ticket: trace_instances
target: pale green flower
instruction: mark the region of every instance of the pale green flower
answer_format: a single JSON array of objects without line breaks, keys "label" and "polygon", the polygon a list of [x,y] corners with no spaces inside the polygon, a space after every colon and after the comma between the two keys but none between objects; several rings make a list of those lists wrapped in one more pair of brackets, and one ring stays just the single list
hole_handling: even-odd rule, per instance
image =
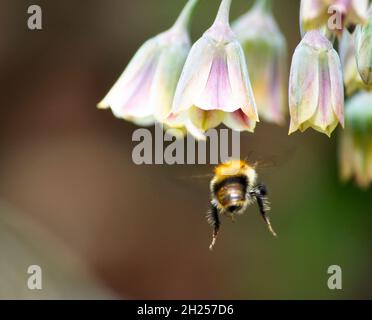
[{"label": "pale green flower", "polygon": [[372,4],[368,12],[368,22],[364,25],[358,25],[355,32],[356,38],[356,54],[357,66],[361,77],[366,85],[372,86]]},{"label": "pale green flower", "polygon": [[290,134],[298,130],[303,132],[310,127],[318,131],[327,134],[329,137],[340,122],[343,127],[344,123],[344,90],[341,63],[338,55],[329,41],[320,31],[315,30],[307,33],[296,49],[293,57],[290,76],[289,91],[289,103],[291,119]]},{"label": "pale green flower", "polygon": [[287,111],[287,83],[288,79],[287,70],[287,51],[286,40],[280,31],[271,11],[271,0],[256,0],[254,7],[248,12],[242,16],[233,24],[232,28],[243,47],[249,71],[250,78],[260,117],[267,121],[283,125]]},{"label": "pale green flower", "polygon": [[344,181],[354,178],[356,182],[360,187],[367,188],[372,182],[372,93],[360,92],[348,101],[346,105],[346,111],[345,115],[346,121],[346,127],[341,137],[340,150],[340,166],[341,176]]}]

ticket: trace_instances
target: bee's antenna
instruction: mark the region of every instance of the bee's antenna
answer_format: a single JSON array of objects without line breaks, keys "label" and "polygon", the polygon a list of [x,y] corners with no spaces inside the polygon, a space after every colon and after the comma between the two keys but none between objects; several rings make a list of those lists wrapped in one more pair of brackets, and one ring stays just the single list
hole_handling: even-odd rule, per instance
[{"label": "bee's antenna", "polygon": [[248,162],[251,157],[252,159],[253,151],[251,151],[244,157],[244,161],[247,162]]}]

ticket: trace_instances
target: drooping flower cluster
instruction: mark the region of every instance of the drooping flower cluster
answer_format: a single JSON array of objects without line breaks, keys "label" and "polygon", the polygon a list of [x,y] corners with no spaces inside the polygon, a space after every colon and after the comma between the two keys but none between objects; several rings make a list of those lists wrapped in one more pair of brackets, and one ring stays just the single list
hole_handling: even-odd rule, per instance
[{"label": "drooping flower cluster", "polygon": [[345,118],[346,124],[345,131],[341,133],[340,152],[340,169],[342,179],[346,181],[353,178],[358,185],[363,188],[367,188],[372,182],[372,3],[367,13],[367,18],[365,24],[358,24],[354,32],[350,34],[345,30],[340,45],[341,55],[344,67],[346,92],[351,96],[346,104]]},{"label": "drooping flower cluster", "polygon": [[[330,136],[339,122],[346,129],[342,133],[340,147],[341,176],[345,180],[355,177],[355,181],[362,187],[367,187],[372,181],[371,130],[372,101],[371,97],[372,85],[372,3],[368,10],[369,0],[301,0],[300,11],[300,28],[303,39],[295,51],[292,62],[289,86],[289,101],[291,117],[290,134],[298,129],[303,131],[311,127]],[[338,37],[339,56],[333,46],[334,36]],[[348,99],[344,112],[344,90]],[[346,28],[350,26],[356,31],[351,32]]]},{"label": "drooping flower cluster", "polygon": [[[256,125],[261,118],[269,122],[284,124],[288,106],[291,119],[289,133],[302,132],[310,128],[330,136],[339,124],[346,127],[342,145],[343,177],[355,176],[358,183],[364,186],[372,180],[370,173],[372,159],[369,145],[363,152],[357,151],[364,138],[350,139],[356,132],[353,119],[365,117],[369,119],[371,103],[372,79],[372,4],[367,0],[300,0],[300,29],[302,38],[293,55],[288,82],[286,42],[271,12],[272,0],[256,0],[254,7],[230,26],[229,15],[232,0],[222,0],[216,19],[210,28],[192,46],[188,30],[190,19],[198,0],[188,0],[176,23],[167,31],[147,41],[137,52],[117,82],[98,106],[102,108],[110,108],[116,116],[143,126],[161,122],[166,128],[180,129],[191,134],[199,140],[205,139],[206,130],[223,124],[236,131],[254,132]],[[338,53],[335,45],[336,35],[338,39]],[[350,100],[344,108],[345,96]],[[355,164],[344,165],[348,160]],[[288,103],[286,89],[288,83]],[[365,165],[359,165],[361,160]]]},{"label": "drooping flower cluster", "polygon": [[354,177],[358,185],[364,188],[368,187],[372,182],[372,93],[360,92],[348,101],[346,108],[346,130],[341,134],[340,153],[340,166],[342,179],[346,181]]},{"label": "drooping flower cluster", "polygon": [[[253,132],[259,119],[259,113],[265,120],[283,124],[285,115],[285,102],[286,46],[284,38],[281,34],[269,9],[270,0],[258,0],[253,9],[234,24],[234,32],[229,23],[229,15],[231,0],[222,0],[217,16],[213,24],[191,48],[188,30],[188,24],[194,8],[198,0],[189,0],[174,26],[167,31],[146,42],[139,50],[114,86],[98,106],[100,108],[111,108],[115,116],[142,125],[150,125],[156,122],[162,123],[168,128],[184,128],[199,140],[205,139],[204,133],[209,129],[224,124],[234,130]],[[251,84],[257,93],[259,106],[257,106]]]}]

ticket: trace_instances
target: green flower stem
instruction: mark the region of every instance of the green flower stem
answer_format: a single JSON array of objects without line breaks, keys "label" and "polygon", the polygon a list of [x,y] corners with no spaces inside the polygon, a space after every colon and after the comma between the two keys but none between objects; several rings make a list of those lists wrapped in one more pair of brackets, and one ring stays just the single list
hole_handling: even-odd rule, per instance
[{"label": "green flower stem", "polygon": [[229,25],[229,23],[230,9],[232,0],[222,0],[216,19],[214,23],[215,24],[220,24]]},{"label": "green flower stem", "polygon": [[196,5],[199,1],[200,0],[189,0],[181,12],[174,25],[174,28],[184,30],[189,28],[190,21]]},{"label": "green flower stem", "polygon": [[255,8],[260,8],[264,10],[265,11],[271,11],[272,9],[272,0],[256,0],[255,4],[254,5]]}]

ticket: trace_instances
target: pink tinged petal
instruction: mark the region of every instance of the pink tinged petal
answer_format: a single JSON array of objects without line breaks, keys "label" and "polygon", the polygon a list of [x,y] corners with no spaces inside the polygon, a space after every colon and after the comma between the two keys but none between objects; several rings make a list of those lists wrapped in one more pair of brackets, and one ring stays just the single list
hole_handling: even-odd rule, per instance
[{"label": "pink tinged petal", "polygon": [[215,52],[213,41],[204,35],[203,37],[196,42],[191,49],[186,61],[177,86],[172,109],[172,113],[179,114],[195,105],[195,97],[199,97],[203,92],[208,80]]},{"label": "pink tinged petal", "polygon": [[354,37],[350,34],[348,30],[344,30],[341,38],[339,43],[339,47],[340,59],[343,70],[344,78],[344,83],[348,90],[352,83],[355,79],[357,74],[357,69],[355,55],[354,44]]},{"label": "pink tinged petal", "polygon": [[227,112],[231,112],[236,111],[238,107],[234,103],[232,93],[232,89],[230,84],[226,53],[222,47],[220,50],[216,50],[212,63],[209,76],[205,87],[202,93],[195,101],[195,105],[204,110],[219,110]]},{"label": "pink tinged petal", "polygon": [[330,76],[331,88],[331,98],[332,108],[338,120],[341,124],[343,128],[345,123],[344,110],[344,93],[343,78],[341,62],[337,53],[333,48],[328,54],[328,60]]},{"label": "pink tinged petal", "polygon": [[294,132],[305,122],[314,116],[318,106],[318,99],[320,90],[319,85],[319,69],[318,54],[313,49],[306,45],[300,43],[295,52],[293,57],[290,75],[289,86],[289,104],[291,119],[291,125],[289,134]]},{"label": "pink tinged petal", "polygon": [[188,118],[188,111],[186,111],[175,115],[177,114],[171,113],[167,116],[167,118],[162,122],[166,125],[170,127],[175,127],[175,128],[184,126]]},{"label": "pink tinged petal", "polygon": [[[370,87],[372,86],[372,16],[370,16],[368,23],[364,26],[357,26],[356,33],[356,53],[357,67],[361,78],[366,85]],[[372,10],[370,14],[372,15]]]},{"label": "pink tinged petal", "polygon": [[317,111],[311,120],[309,121],[315,129],[321,132],[328,132],[328,127],[336,122],[338,124],[333,112],[332,103],[332,92],[330,71],[328,63],[328,57],[327,52],[323,52],[319,58],[319,88],[318,107]]},{"label": "pink tinged petal", "polygon": [[151,104],[151,100],[149,100],[151,93],[151,89],[156,71],[157,59],[155,59],[148,64],[133,80],[132,86],[128,86],[124,89],[127,91],[127,99],[123,98],[121,104],[113,105],[112,108],[114,114],[119,117],[121,116],[125,118],[130,117],[134,117],[141,118],[145,117],[152,116],[154,112],[154,109]]},{"label": "pink tinged petal", "polygon": [[123,73],[106,96],[98,106],[100,108],[111,108],[114,114],[119,118],[131,116],[136,117],[147,117],[152,114],[152,110],[148,106],[148,100],[146,100],[150,91],[152,81],[155,73],[159,48],[155,40],[151,39],[142,46],[133,58]]},{"label": "pink tinged petal", "polygon": [[368,4],[368,0],[350,0],[350,4],[348,16],[348,21],[349,21],[355,24],[363,24],[366,22],[367,16]]},{"label": "pink tinged petal", "polygon": [[323,9],[323,7],[322,0],[301,0],[300,9],[302,17],[301,18],[308,20],[316,19],[320,14]]},{"label": "pink tinged petal", "polygon": [[267,78],[267,88],[265,92],[263,92],[263,99],[265,99],[264,94],[267,102],[261,105],[258,103],[261,109],[259,111],[263,116],[266,120],[280,125],[284,123],[285,111],[284,112],[285,100],[285,78],[284,76],[286,72],[285,69],[286,64],[284,59],[279,56],[273,56],[271,63],[268,63],[267,71],[272,75]]},{"label": "pink tinged petal", "polygon": [[233,25],[233,29],[242,44],[248,66],[249,74],[258,110],[259,116],[270,122],[282,124],[284,121],[285,110],[287,106],[286,93],[286,83],[288,80],[286,72],[286,63],[287,57],[286,42],[277,25],[272,15],[260,6],[258,1],[256,6],[246,14],[239,18]]},{"label": "pink tinged petal", "polygon": [[227,113],[224,120],[224,124],[228,127],[236,131],[241,132],[243,131],[254,132],[256,125],[256,121],[251,120],[242,110],[239,110],[232,113]]},{"label": "pink tinged petal", "polygon": [[234,110],[242,109],[247,116],[254,121],[259,122],[259,118],[257,108],[250,81],[249,76],[247,65],[242,47],[241,46],[238,41],[234,41],[226,46],[227,60],[228,65],[229,77],[230,82],[232,91],[232,100],[238,108]]},{"label": "pink tinged petal", "polygon": [[301,34],[304,35],[308,30],[315,29],[319,28],[327,18],[327,11],[328,5],[322,0],[301,0],[300,9],[300,22]]},{"label": "pink tinged petal", "polygon": [[148,98],[151,102],[155,117],[159,122],[163,122],[170,113],[176,88],[184,63],[185,63],[190,46],[187,44],[180,43],[163,50],[158,62],[155,74],[154,75],[150,96]]}]

